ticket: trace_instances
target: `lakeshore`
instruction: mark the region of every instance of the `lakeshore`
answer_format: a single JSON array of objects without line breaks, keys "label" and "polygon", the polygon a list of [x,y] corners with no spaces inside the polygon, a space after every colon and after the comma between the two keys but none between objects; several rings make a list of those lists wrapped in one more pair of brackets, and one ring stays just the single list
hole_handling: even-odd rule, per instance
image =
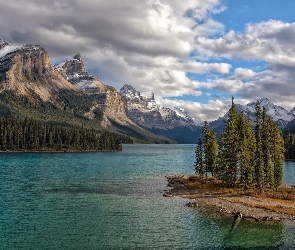
[{"label": "lakeshore", "polygon": [[201,180],[199,177],[191,175],[175,175],[173,176],[167,176],[168,185],[171,189],[164,194],[165,197],[172,197],[177,196],[188,199],[187,206],[194,207],[203,206],[212,208],[217,212],[239,218],[253,219],[257,221],[261,221],[272,220],[276,221],[285,220],[295,220],[295,202],[294,198],[295,194],[295,188],[291,186],[281,186],[277,192],[273,191],[258,193],[257,190],[250,189],[246,191],[240,188],[225,188],[218,185],[213,178],[208,177],[206,180]]}]

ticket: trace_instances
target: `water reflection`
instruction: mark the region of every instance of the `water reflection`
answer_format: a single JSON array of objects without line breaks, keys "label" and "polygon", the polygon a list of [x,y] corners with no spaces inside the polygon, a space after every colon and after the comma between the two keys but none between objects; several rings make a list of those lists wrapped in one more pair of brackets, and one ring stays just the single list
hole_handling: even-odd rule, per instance
[{"label": "water reflection", "polygon": [[[218,213],[214,211],[216,210],[200,207],[196,209],[196,216],[202,216],[202,218],[208,226],[213,223],[216,228],[215,233],[210,236],[208,235],[212,240],[216,242],[216,238],[220,239],[219,245],[221,246],[217,249],[288,249],[290,248],[285,248],[292,237],[289,234],[286,238],[286,225],[281,220],[280,222],[274,221],[261,221],[259,222],[252,219],[245,219],[243,218],[237,222],[236,218]],[[295,224],[291,222],[289,227]]]}]

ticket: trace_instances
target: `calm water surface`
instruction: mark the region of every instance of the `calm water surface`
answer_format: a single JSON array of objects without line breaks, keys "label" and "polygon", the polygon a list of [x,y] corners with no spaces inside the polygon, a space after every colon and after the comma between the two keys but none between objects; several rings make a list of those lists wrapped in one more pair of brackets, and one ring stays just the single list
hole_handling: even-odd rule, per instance
[{"label": "calm water surface", "polygon": [[[163,193],[166,188],[165,175],[174,174],[194,173],[194,145],[124,145],[123,152],[72,153],[0,153],[0,249],[128,249],[291,249],[295,248],[295,226],[293,222],[260,223],[251,221],[243,220],[235,230],[231,230],[233,219],[217,215],[203,208],[193,209],[185,206],[186,200],[179,198],[164,198]],[[295,185],[295,162],[286,162],[284,166],[284,183]]]}]

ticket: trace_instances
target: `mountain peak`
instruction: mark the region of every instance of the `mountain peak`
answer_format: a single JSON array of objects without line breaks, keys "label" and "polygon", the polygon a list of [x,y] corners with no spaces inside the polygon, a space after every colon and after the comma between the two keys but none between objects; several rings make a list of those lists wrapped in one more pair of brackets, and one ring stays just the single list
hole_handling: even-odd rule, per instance
[{"label": "mountain peak", "polygon": [[74,59],[64,61],[54,66],[55,70],[59,71],[60,73],[64,72],[64,76],[65,74],[67,76],[67,80],[74,79],[75,79],[82,76],[88,76],[88,74],[85,68],[84,63],[80,54],[81,53],[77,53],[73,58]]},{"label": "mountain peak", "polygon": [[120,92],[131,91],[136,91],[134,87],[128,84],[125,84],[120,90]]},{"label": "mountain peak", "polygon": [[82,62],[82,58],[80,53],[78,53],[72,58],[77,60],[81,62]]},{"label": "mountain peak", "polygon": [[121,94],[130,99],[140,99],[141,95],[140,92],[137,91],[133,86],[126,84],[120,89],[120,94]]},{"label": "mountain peak", "polygon": [[271,105],[269,104],[273,105],[273,103],[267,98],[262,98],[258,100],[261,106],[262,106]]},{"label": "mountain peak", "polygon": [[6,46],[9,45],[8,43],[1,39],[0,40],[0,50]]}]

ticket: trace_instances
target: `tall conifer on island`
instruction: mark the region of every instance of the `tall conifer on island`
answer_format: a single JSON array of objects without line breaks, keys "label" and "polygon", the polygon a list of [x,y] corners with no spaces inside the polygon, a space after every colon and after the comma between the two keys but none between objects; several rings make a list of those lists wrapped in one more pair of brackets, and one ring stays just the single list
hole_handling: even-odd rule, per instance
[{"label": "tall conifer on island", "polygon": [[255,106],[256,115],[255,124],[255,133],[256,145],[255,162],[255,166],[254,180],[258,185],[261,191],[263,188],[263,178],[264,180],[263,171],[263,161],[262,142],[262,123],[263,125],[262,118],[262,113],[260,105],[260,102],[258,101]]},{"label": "tall conifer on island", "polygon": [[204,160],[203,161],[204,154],[203,145],[201,137],[198,140],[198,141],[195,153],[196,153],[195,170],[196,174],[200,176],[204,176],[205,175]]},{"label": "tall conifer on island", "polygon": [[221,160],[218,161],[220,165],[218,167],[219,172],[221,175],[220,177],[227,186],[235,186],[237,180],[238,174],[239,152],[239,144],[240,146],[239,138],[238,119],[238,115],[234,104],[234,100],[232,97],[232,104],[228,116],[228,120],[226,125],[221,136],[218,159],[221,156]]},{"label": "tall conifer on island", "polygon": [[262,117],[261,140],[262,152],[263,169],[262,167],[263,174],[262,175],[263,177],[261,185],[262,189],[264,189],[268,186],[273,187],[273,166],[271,160],[271,153],[270,149],[271,143],[271,125],[272,127],[271,119],[266,117],[266,111],[264,107],[263,106]]},{"label": "tall conifer on island", "polygon": [[285,150],[283,137],[281,132],[277,127],[273,120],[270,120],[270,127],[271,131],[270,133],[271,135],[270,140],[271,160],[272,162],[273,172],[272,187],[278,188],[281,184],[283,175],[283,166],[284,152]]},{"label": "tall conifer on island", "polygon": [[205,171],[206,173],[210,172],[212,176],[215,176],[216,172],[216,163],[217,151],[216,134],[209,130],[207,121],[205,121],[202,131],[204,135],[204,161]]},{"label": "tall conifer on island", "polygon": [[240,142],[239,151],[239,167],[240,179],[242,183],[243,183],[245,188],[252,184],[253,180],[253,176],[254,168],[256,144],[255,140],[255,136],[250,124],[249,120],[246,120],[243,113],[241,113],[239,117],[239,144]]},{"label": "tall conifer on island", "polygon": [[245,118],[242,112],[239,116],[234,104],[234,100],[232,97],[232,104],[228,114],[228,120],[219,138],[217,159],[216,156],[216,143],[215,134],[209,130],[207,121],[205,122],[202,130],[204,135],[204,143],[202,146],[202,138],[199,139],[196,150],[196,161],[195,166],[196,170],[196,174],[200,175],[209,172],[228,187],[234,187],[239,183],[243,184],[244,188],[254,185],[262,191],[267,188],[278,188],[282,181],[282,170],[284,155],[284,147],[288,142],[290,149],[288,153],[290,155],[294,147],[294,138],[289,134],[284,141],[281,132],[277,127],[275,123],[271,118],[267,118],[265,109],[261,110],[260,103],[256,103],[256,110],[255,131],[253,131],[250,125],[250,121]]}]

